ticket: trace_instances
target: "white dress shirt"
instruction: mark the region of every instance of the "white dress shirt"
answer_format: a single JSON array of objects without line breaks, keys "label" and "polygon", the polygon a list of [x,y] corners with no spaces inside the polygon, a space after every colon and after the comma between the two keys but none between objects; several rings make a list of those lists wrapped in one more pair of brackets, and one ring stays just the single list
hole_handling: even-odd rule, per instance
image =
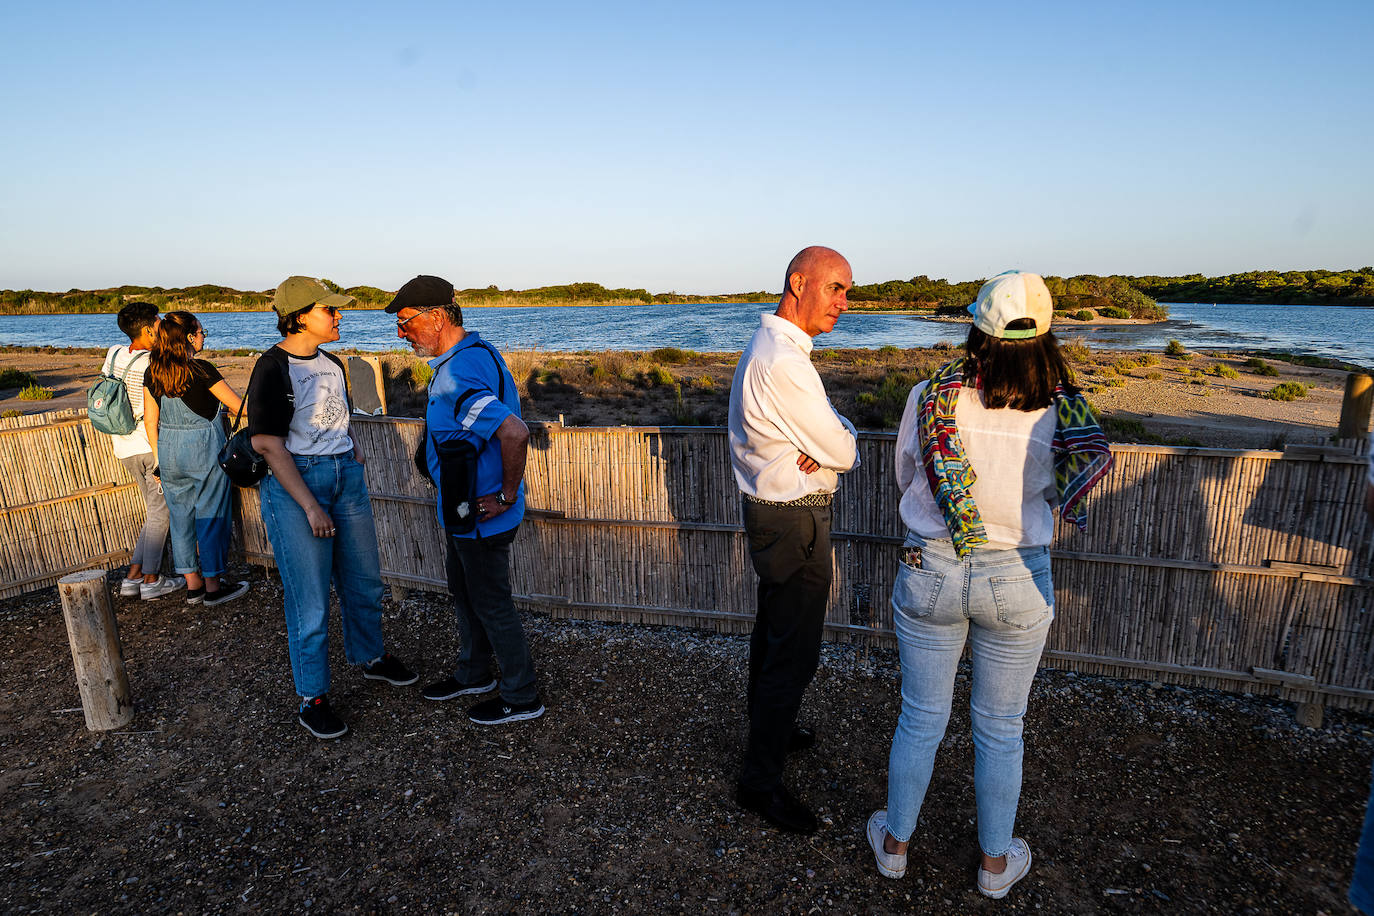
[{"label": "white dress shirt", "polygon": [[[733,471],[743,494],[775,502],[787,502],[810,494],[834,492],[838,483],[838,475],[859,465],[854,425],[835,411],[826,395],[820,378],[810,360],[813,340],[794,323],[772,314],[765,314],[734,372],[729,405],[729,434]],[[822,466],[810,475],[803,472],[796,464],[802,452]]]},{"label": "white dress shirt", "polygon": [[[1052,446],[1056,420],[1053,408],[1030,411],[986,408],[977,389],[966,385],[961,388],[954,416],[966,457],[977,477],[971,492],[983,521],[990,550],[1049,545],[1053,535],[1053,503],[1056,499]],[[923,464],[918,434],[918,404],[930,382],[922,382],[911,390],[899,428],[895,458],[898,483],[902,493],[898,511],[906,528],[930,539],[949,539],[950,533],[931,491]]]}]

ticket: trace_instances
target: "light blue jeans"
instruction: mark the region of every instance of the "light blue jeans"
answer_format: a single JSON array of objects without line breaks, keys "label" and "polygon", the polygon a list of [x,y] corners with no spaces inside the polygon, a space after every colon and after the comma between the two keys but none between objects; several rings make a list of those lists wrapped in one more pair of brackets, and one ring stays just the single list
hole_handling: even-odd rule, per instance
[{"label": "light blue jeans", "polygon": [[[969,559],[959,560],[950,540],[927,540],[909,533],[892,595],[902,674],[902,706],[889,760],[888,829],[895,840],[908,841],[918,820],[939,746],[950,716],[955,675],[967,639],[972,649],[971,727],[975,751],[974,777],[979,843],[986,856],[1005,855],[1012,839],[1022,780],[1023,722],[1028,695],[1054,614],[1049,551],[1044,547],[1003,550],[974,550]],[[909,564],[913,548],[921,548],[920,567]]]},{"label": "light blue jeans", "polygon": [[366,664],[384,653],[381,629],[381,602],[383,591],[375,525],[362,467],[350,452],[329,456],[292,456],[306,484],[335,525],[334,537],[315,538],[303,509],[270,473],[260,485],[263,519],[283,585],[290,660],[297,693],[304,697],[318,696],[329,691],[328,618],[331,579],[339,595],[345,654],[351,664]]}]

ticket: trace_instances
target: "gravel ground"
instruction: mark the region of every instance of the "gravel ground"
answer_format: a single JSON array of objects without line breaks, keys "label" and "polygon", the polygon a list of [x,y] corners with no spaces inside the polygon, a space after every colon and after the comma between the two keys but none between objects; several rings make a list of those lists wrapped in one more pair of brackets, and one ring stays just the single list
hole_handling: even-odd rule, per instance
[{"label": "gravel ground", "polygon": [[[2,602],[4,703],[0,718],[0,888],[7,912],[368,912],[477,913],[762,912],[1341,913],[1368,784],[1374,719],[1329,710],[1322,730],[1302,729],[1281,702],[1042,670],[1031,696],[1020,830],[1037,856],[1031,874],[1003,901],[985,901],[973,888],[976,852],[965,673],[904,880],[878,876],[861,832],[868,813],[883,804],[888,748],[898,709],[895,652],[828,646],[802,716],[819,731],[819,746],[793,760],[788,780],[823,818],[819,834],[803,839],[770,829],[731,803],[741,732],[746,641],[697,631],[527,619],[549,713],[533,723],[486,729],[467,722],[461,703],[425,703],[417,691],[364,680],[344,663],[336,630],[333,702],[353,728],[345,739],[321,743],[296,725],[278,583],[255,570],[249,597],[215,609],[187,608],[179,599],[115,600],[138,714],[127,731],[97,736],[84,727],[57,595],[50,589]],[[442,676],[457,647],[447,604],[440,596],[414,595],[385,607],[389,646],[432,680]]]}]

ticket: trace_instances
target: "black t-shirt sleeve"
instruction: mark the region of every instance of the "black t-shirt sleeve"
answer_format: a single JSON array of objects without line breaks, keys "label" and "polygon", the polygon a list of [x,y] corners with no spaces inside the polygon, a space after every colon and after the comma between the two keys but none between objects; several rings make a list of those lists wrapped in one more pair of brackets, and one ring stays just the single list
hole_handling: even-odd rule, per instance
[{"label": "black t-shirt sleeve", "polygon": [[247,395],[248,428],[250,435],[269,435],[285,438],[288,434],[294,410],[287,373],[274,353],[270,350],[257,360],[251,375]]}]

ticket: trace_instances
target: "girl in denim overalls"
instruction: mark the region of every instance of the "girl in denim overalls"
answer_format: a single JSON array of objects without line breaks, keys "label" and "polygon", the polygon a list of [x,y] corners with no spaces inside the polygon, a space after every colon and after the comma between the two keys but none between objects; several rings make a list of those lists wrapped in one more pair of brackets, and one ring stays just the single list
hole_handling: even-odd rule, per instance
[{"label": "girl in denim overalls", "polygon": [[203,348],[207,333],[193,314],[177,310],[164,316],[158,328],[144,381],[145,426],[159,469],[168,509],[175,571],[187,577],[187,604],[217,605],[241,596],[248,588],[247,582],[223,584],[219,581],[226,570],[231,532],[230,482],[218,465],[217,457],[226,440],[219,405],[236,412],[242,401],[212,364],[195,357]]}]

